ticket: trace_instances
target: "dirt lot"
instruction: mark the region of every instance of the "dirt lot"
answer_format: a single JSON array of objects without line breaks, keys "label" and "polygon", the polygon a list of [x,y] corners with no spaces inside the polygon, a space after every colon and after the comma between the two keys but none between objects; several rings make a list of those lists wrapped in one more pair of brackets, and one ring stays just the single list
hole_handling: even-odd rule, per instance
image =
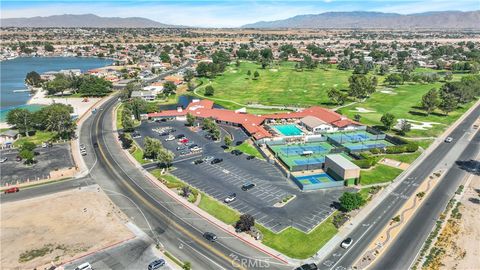
[{"label": "dirt lot", "polygon": [[1,204],[1,269],[43,269],[45,265],[55,262],[57,265],[72,259],[132,237],[133,233],[125,226],[126,219],[123,215],[111,202],[105,194],[94,186],[80,190],[72,190],[16,202]]},{"label": "dirt lot", "polygon": [[468,188],[466,187],[465,193],[461,201],[462,205],[459,209],[462,216],[459,226],[459,231],[454,240],[454,245],[451,245],[449,250],[446,251],[445,256],[442,261],[443,266],[439,269],[448,269],[471,270],[480,268],[480,218],[480,177],[477,176],[473,178]]}]

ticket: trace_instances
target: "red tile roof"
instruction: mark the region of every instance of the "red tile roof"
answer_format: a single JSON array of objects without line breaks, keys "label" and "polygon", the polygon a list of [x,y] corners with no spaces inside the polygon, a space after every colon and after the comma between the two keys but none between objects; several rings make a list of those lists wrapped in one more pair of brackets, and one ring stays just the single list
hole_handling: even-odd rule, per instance
[{"label": "red tile roof", "polygon": [[265,119],[277,119],[298,118],[302,118],[306,116],[313,116],[318,118],[329,124],[339,127],[344,127],[352,124],[357,125],[361,124],[346,118],[331,110],[316,106],[297,112],[262,115],[255,115],[246,113],[242,113],[229,110],[213,108],[214,102],[209,100],[192,101],[185,110],[168,110],[157,113],[152,113],[148,114],[148,118],[155,117],[184,116],[188,113],[200,118],[212,118],[218,121],[233,123],[243,126],[255,139],[259,139],[272,136],[262,125]]}]

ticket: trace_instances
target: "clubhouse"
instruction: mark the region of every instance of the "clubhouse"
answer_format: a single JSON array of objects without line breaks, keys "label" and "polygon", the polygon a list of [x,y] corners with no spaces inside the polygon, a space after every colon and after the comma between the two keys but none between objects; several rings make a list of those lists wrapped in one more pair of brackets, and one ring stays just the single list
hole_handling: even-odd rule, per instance
[{"label": "clubhouse", "polygon": [[[148,114],[148,118],[152,120],[169,119],[173,119],[185,121],[188,113],[198,118],[212,118],[218,123],[231,125],[241,127],[251,136],[256,140],[268,140],[275,137],[296,136],[302,136],[305,134],[318,134],[330,132],[362,130],[366,127],[331,110],[316,106],[308,108],[295,112],[278,113],[274,114],[257,115],[246,113],[241,110],[236,111],[223,109],[213,108],[214,102],[210,100],[193,100],[184,110],[181,106],[174,110],[167,110]],[[285,125],[298,127],[299,132],[295,134],[285,134],[275,128],[276,125]]]}]

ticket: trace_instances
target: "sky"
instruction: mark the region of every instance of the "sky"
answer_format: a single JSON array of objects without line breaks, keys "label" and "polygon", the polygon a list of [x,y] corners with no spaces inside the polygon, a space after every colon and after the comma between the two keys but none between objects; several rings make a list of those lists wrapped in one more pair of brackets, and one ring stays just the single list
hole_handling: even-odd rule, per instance
[{"label": "sky", "polygon": [[65,1],[30,1],[0,0],[0,18],[7,18],[43,16],[66,14],[85,14],[89,13],[105,17],[142,17],[169,24],[183,25],[201,27],[238,27],[242,25],[259,21],[267,21],[283,19],[304,14],[317,14],[332,11],[367,11],[390,12],[404,14],[418,13],[432,11],[460,10],[465,11],[480,10],[480,0],[460,0],[456,1],[448,0],[315,0],[311,1],[293,0],[210,0],[191,0],[183,1],[161,0],[154,1],[142,0],[79,1],[75,0]]}]

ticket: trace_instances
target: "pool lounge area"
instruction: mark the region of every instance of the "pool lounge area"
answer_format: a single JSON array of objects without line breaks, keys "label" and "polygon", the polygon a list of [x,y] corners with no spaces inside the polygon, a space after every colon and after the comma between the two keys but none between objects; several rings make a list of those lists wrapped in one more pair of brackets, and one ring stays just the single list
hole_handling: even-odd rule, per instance
[{"label": "pool lounge area", "polygon": [[273,129],[284,136],[298,136],[303,134],[303,132],[297,125],[293,124],[289,124],[285,125],[277,125],[271,126]]}]

